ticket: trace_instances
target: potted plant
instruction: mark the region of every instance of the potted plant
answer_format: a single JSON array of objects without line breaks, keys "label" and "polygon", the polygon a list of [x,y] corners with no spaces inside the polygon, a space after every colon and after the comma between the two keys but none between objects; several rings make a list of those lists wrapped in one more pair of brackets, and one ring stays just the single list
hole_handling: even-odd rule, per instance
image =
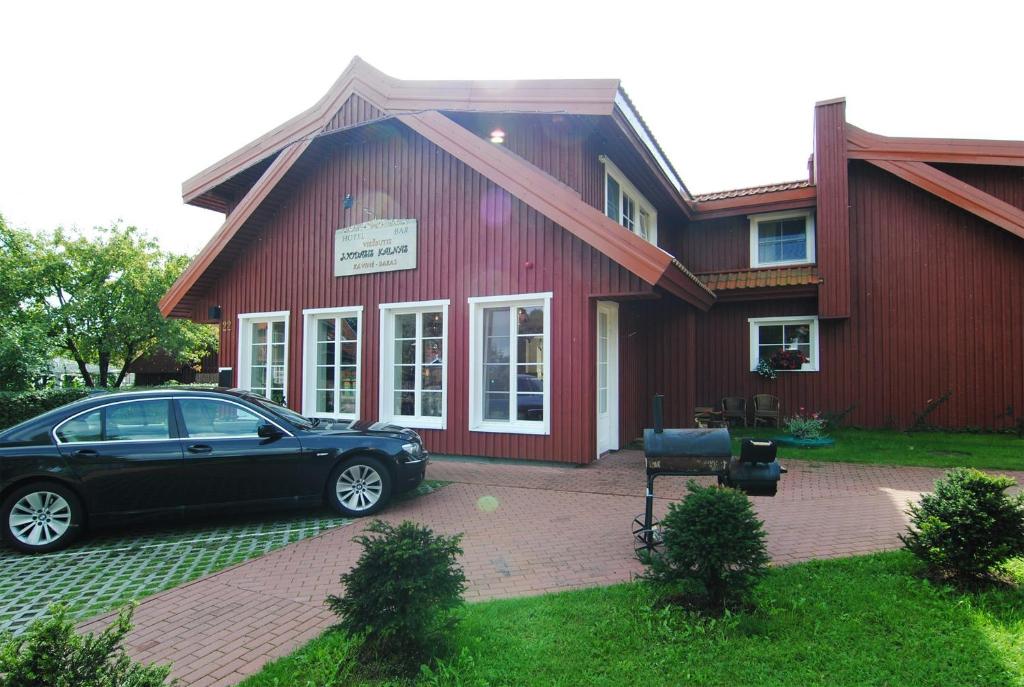
[{"label": "potted plant", "polygon": [[819,412],[807,414],[802,406],[797,413],[785,419],[784,424],[787,434],[782,436],[772,438],[779,444],[809,448],[831,446],[835,445],[835,440],[827,435],[825,430],[826,422]]}]

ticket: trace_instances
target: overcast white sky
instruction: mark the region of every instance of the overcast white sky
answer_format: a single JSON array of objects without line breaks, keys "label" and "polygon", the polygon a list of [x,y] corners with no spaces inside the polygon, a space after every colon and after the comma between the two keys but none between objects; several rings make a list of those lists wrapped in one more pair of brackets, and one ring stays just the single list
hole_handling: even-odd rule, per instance
[{"label": "overcast white sky", "polygon": [[45,230],[60,225],[86,228],[120,219],[147,229],[169,250],[198,251],[223,219],[219,214],[182,205],[179,185],[186,178],[316,102],[355,54],[398,78],[619,78],[693,193],[804,177],[811,147],[813,103],[819,100],[846,95],[849,121],[869,130],[894,135],[1024,139],[1023,2],[755,2],[502,2],[220,2],[201,3],[7,2],[0,6],[0,212],[17,226]]}]

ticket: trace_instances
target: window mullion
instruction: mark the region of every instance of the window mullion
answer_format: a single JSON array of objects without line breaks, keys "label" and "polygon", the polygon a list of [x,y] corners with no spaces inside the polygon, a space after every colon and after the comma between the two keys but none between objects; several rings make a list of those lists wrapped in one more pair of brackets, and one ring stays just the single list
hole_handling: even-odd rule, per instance
[{"label": "window mullion", "polygon": [[422,363],[423,351],[422,320],[423,312],[417,312],[415,319],[416,324],[415,328],[414,351],[415,356],[414,363],[414,416],[419,418],[422,414],[421,404],[422,396]]},{"label": "window mullion", "polygon": [[517,388],[516,388],[518,365],[518,337],[516,312],[517,308],[517,304],[510,304],[509,310],[510,326],[510,347],[509,358],[510,362],[509,377],[510,390],[509,397],[509,422],[513,423],[517,421]]},{"label": "window mullion", "polygon": [[334,397],[333,408],[333,412],[335,416],[340,415],[341,396],[340,392],[341,388],[341,373],[342,369],[341,362],[341,342],[343,333],[341,326],[342,317],[333,317],[335,335],[333,344],[335,349],[334,355],[333,370],[334,381],[332,393]]}]

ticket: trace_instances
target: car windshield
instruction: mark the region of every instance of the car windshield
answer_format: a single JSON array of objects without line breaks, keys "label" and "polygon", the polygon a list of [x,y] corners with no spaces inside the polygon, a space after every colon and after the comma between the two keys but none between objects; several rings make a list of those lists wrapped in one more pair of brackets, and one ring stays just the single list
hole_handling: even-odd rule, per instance
[{"label": "car windshield", "polygon": [[244,398],[279,416],[300,429],[310,429],[319,424],[319,420],[307,418],[284,406],[258,395],[249,393]]}]

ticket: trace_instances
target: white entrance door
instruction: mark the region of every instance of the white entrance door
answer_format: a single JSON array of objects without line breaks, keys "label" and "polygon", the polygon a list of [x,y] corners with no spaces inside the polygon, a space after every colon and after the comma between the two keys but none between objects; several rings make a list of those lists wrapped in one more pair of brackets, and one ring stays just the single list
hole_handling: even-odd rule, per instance
[{"label": "white entrance door", "polygon": [[596,408],[597,430],[597,456],[600,457],[604,452],[619,449],[619,395],[618,304],[613,302],[599,301],[597,305],[596,349]]}]

